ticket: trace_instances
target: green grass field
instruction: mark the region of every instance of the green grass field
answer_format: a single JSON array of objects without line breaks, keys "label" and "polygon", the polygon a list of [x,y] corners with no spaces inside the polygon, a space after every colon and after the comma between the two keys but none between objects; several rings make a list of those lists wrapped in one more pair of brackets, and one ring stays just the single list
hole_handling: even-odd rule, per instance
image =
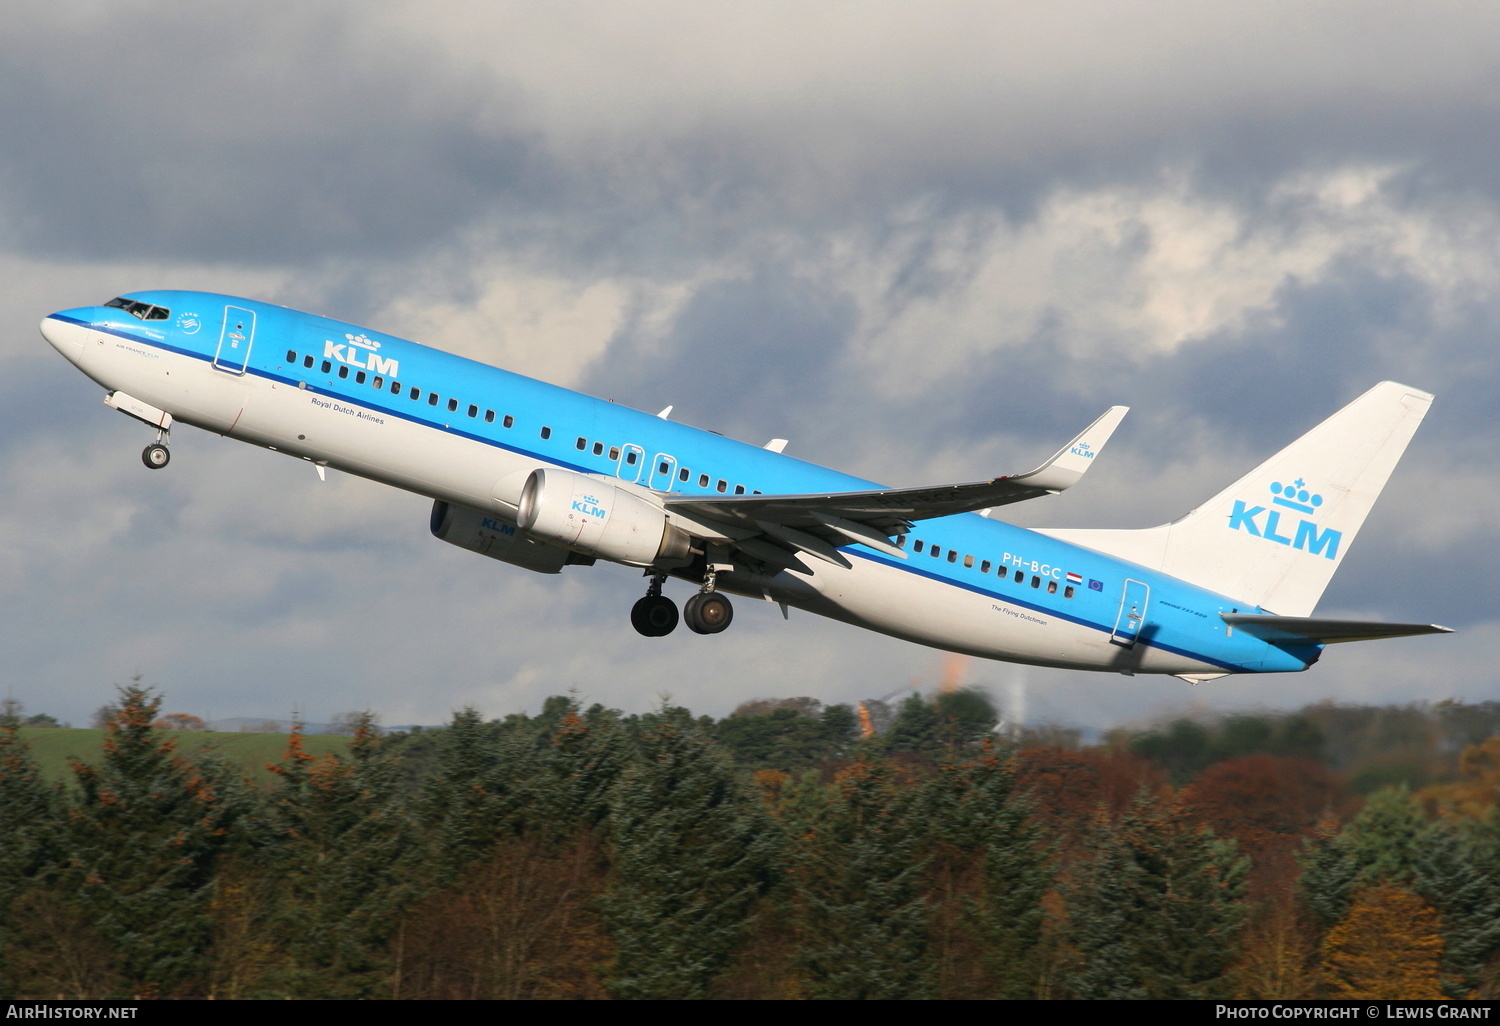
[{"label": "green grass field", "polygon": [[[241,767],[248,779],[259,784],[269,783],[274,777],[265,768],[266,764],[280,761],[286,749],[288,735],[281,733],[246,733],[175,731],[169,734],[177,743],[179,753],[190,753],[210,748],[228,762]],[[54,728],[20,728],[20,736],[28,745],[47,782],[71,782],[73,778],[68,765],[72,757],[94,765],[101,763],[104,731],[99,729]],[[304,750],[312,755],[341,754],[347,750],[351,737],[335,735],[309,735],[304,738]]]}]

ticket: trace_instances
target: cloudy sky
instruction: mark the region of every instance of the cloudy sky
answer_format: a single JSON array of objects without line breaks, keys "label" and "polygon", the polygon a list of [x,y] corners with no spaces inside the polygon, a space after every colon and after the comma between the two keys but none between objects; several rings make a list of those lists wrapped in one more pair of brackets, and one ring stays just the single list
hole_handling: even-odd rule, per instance
[{"label": "cloudy sky", "polygon": [[[0,47],[0,571],[4,685],[29,708],[81,723],[134,674],[163,689],[169,708],[214,717],[325,717],[368,706],[388,723],[439,722],[466,703],[498,716],[564,691],[635,712],[671,697],[715,716],[752,697],[803,695],[844,702],[935,684],[947,673],[991,688],[1014,717],[1091,726],[1184,711],[1343,702],[1500,698],[1495,517],[1500,321],[1500,9],[1489,3],[1252,3],[533,2],[463,4],[10,1]],[[1437,394],[1436,403],[1318,610],[1322,615],[1444,622],[1459,634],[1340,647],[1307,674],[1230,678],[1205,685],[946,660],[943,654],[743,599],[728,634],[642,639],[627,624],[639,574],[608,565],[544,578],[445,546],[427,534],[428,501],[199,432],[176,431],[171,468],[149,473],[137,457],[150,431],[101,405],[101,391],[45,345],[35,327],[45,313],[151,287],[215,290],[309,309],[485,360],[751,441],[787,436],[795,455],[902,486],[1027,470],[1111,403],[1134,409],[1085,484],[1005,512],[1027,526],[1146,526],[1176,517],[1377,381],[1391,377]]]}]

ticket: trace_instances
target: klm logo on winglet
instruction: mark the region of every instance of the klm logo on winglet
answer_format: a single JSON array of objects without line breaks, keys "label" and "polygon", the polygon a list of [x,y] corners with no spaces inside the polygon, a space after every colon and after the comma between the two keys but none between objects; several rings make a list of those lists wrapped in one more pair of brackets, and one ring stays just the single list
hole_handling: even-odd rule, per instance
[{"label": "klm logo on winglet", "polygon": [[[1264,506],[1249,506],[1242,500],[1236,500],[1228,521],[1229,530],[1245,530],[1252,535],[1332,560],[1336,559],[1343,532],[1329,528],[1320,531],[1315,523],[1306,517],[1314,515],[1323,502],[1323,495],[1310,493],[1301,478],[1289,484],[1274,483],[1269,487],[1273,497],[1269,502],[1278,509],[1269,509]],[[1305,515],[1298,518],[1293,528],[1290,514],[1284,514],[1283,509]]]},{"label": "klm logo on winglet", "polygon": [[1069,449],[1071,454],[1089,459],[1093,459],[1096,454],[1087,442],[1080,442]]},{"label": "klm logo on winglet", "polygon": [[[378,355],[381,344],[362,333],[356,335],[346,333],[344,343],[325,341],[324,358],[334,359],[351,366],[394,377],[399,375],[399,361],[392,359],[385,359]],[[364,354],[364,361],[359,357],[362,350]]]}]

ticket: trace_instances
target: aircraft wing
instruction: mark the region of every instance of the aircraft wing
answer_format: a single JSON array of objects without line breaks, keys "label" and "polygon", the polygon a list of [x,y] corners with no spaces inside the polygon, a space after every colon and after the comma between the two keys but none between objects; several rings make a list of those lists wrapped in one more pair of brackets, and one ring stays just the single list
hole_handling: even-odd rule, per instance
[{"label": "aircraft wing", "polygon": [[[1079,481],[1128,410],[1125,406],[1112,407],[1041,466],[1023,474],[970,483],[913,488],[810,494],[717,496],[668,496],[664,505],[670,511],[767,536],[777,543],[841,564],[845,562],[831,548],[857,542],[905,559],[905,552],[890,543],[888,538],[905,533],[913,522],[986,509],[1062,491]],[[758,554],[753,543],[739,546],[754,555]],[[824,544],[808,546],[808,539]]]},{"label": "aircraft wing", "polygon": [[1272,643],[1282,642],[1326,644],[1451,632],[1450,628],[1432,624],[1392,623],[1369,621],[1348,621],[1318,618],[1286,617],[1270,615],[1220,613],[1221,618],[1230,626]]}]

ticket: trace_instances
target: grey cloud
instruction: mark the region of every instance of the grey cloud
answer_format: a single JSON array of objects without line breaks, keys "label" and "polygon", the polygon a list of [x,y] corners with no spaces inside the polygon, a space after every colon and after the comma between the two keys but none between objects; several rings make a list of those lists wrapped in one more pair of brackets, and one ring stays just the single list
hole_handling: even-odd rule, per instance
[{"label": "grey cloud", "polygon": [[353,31],[347,13],[326,5],[302,5],[275,18],[254,7],[174,5],[105,8],[87,23],[11,22],[0,55],[0,119],[7,131],[0,181],[11,244],[39,254],[94,258],[130,254],[248,264],[302,260],[327,254],[404,252],[460,228],[495,201],[546,188],[536,148],[521,130],[490,129],[506,100],[476,80],[446,73],[413,42],[373,44]]}]

